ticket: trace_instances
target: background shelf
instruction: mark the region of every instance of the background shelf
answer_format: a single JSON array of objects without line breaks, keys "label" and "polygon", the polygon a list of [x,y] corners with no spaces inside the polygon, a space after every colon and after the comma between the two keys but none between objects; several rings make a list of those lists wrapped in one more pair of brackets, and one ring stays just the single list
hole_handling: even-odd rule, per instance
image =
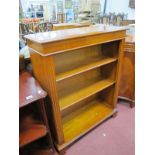
[{"label": "background shelf", "polygon": [[22,125],[20,127],[19,143],[19,146],[22,147],[42,137],[46,135],[47,134],[47,130],[45,125],[44,125],[39,122],[32,120],[29,116],[26,121],[23,121]]}]

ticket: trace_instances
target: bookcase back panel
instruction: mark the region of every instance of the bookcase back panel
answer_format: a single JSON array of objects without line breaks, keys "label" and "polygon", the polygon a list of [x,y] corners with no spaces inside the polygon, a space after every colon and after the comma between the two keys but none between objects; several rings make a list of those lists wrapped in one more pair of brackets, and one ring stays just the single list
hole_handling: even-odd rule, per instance
[{"label": "bookcase back panel", "polygon": [[112,101],[114,93],[114,89],[115,85],[114,83],[113,85],[107,88],[106,89],[94,94],[94,95],[91,96],[81,101],[76,104],[74,104],[68,108],[67,108],[61,112],[62,118],[71,113],[84,106],[85,106],[90,103],[94,101],[99,100],[102,102],[107,106],[111,107],[112,108],[113,106]]},{"label": "bookcase back panel", "polygon": [[105,101],[106,105],[107,105],[112,108],[114,108],[114,101],[113,101],[115,89],[115,84],[109,87],[109,88],[102,91],[98,93],[98,97],[102,100]]},{"label": "bookcase back panel", "polygon": [[61,81],[57,83],[57,87],[59,94],[60,99],[61,97],[71,93],[72,92],[77,91],[81,89],[97,82],[101,80],[108,79],[114,81],[115,81],[116,69],[116,63],[112,63],[105,66],[103,66],[99,68],[94,69],[84,73],[76,75],[72,77]]},{"label": "bookcase back panel", "polygon": [[117,62],[112,62],[114,63],[111,63],[105,66],[103,66],[99,68],[101,72],[102,77],[106,79],[111,79],[109,80],[115,81],[116,77],[117,67]]},{"label": "bookcase back panel", "polygon": [[61,112],[62,118],[68,114],[72,112],[81,107],[83,107],[83,106],[88,104],[97,97],[97,94],[95,94],[89,97],[84,100],[81,101],[76,104],[74,104],[68,108],[67,108]]},{"label": "bookcase back panel", "polygon": [[[65,140],[65,142],[71,141],[72,140],[81,134],[82,134],[95,125],[93,124],[97,124],[99,123],[103,120],[109,115],[111,114],[112,110],[112,109],[108,102],[106,95],[110,95],[114,93],[113,89],[112,91],[113,85],[112,88],[108,88],[105,90],[92,96],[81,102],[75,107],[73,107],[69,109],[62,114],[63,118],[62,117],[63,123],[63,128]],[[105,97],[101,98],[101,93],[103,97],[104,96]]]},{"label": "bookcase back panel", "polygon": [[75,50],[66,52],[67,53],[63,53],[55,55],[54,54],[55,66],[56,74],[58,74],[66,71],[71,70],[78,67],[86,64],[90,62],[91,62],[92,59],[96,59],[100,57],[103,57],[101,50],[101,45],[95,45],[97,46],[88,47]]},{"label": "bookcase back panel", "polygon": [[53,58],[54,56],[55,65],[56,75],[79,67],[82,66],[89,64],[95,61],[100,61],[98,60],[104,59],[109,57],[110,58],[117,58],[118,56],[118,51],[117,53],[119,42],[120,41],[114,41],[116,42],[107,43],[83,48],[66,52],[67,53],[62,53],[54,55]]},{"label": "bookcase back panel", "polygon": [[118,50],[120,41],[119,40],[117,41],[110,42],[103,44],[102,45],[102,54],[106,57],[118,57]]}]

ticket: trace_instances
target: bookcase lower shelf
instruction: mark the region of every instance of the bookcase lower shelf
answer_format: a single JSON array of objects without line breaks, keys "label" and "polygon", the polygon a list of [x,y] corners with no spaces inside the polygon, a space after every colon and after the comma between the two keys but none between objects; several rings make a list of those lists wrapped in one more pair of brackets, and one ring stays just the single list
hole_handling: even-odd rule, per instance
[{"label": "bookcase lower shelf", "polygon": [[111,107],[107,105],[107,103],[99,99],[95,99],[89,103],[73,112],[67,115],[63,118],[63,129],[65,140],[65,144],[61,145],[58,146],[58,149],[61,150],[72,143],[92,129],[114,114],[116,111],[116,109],[112,109]]}]

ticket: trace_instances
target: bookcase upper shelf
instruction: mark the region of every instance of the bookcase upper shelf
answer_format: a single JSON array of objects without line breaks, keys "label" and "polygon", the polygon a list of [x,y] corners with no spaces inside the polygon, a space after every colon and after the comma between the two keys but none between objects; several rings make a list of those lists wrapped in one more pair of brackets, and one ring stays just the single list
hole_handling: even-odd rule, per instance
[{"label": "bookcase upper shelf", "polygon": [[107,58],[103,59],[102,57],[100,58],[92,59],[91,62],[87,61],[84,63],[86,63],[85,65],[81,65],[81,66],[76,68],[72,70],[67,71],[59,74],[56,76],[56,81],[58,82],[65,79],[81,73],[85,72],[98,67],[111,63],[117,61],[117,58]]}]

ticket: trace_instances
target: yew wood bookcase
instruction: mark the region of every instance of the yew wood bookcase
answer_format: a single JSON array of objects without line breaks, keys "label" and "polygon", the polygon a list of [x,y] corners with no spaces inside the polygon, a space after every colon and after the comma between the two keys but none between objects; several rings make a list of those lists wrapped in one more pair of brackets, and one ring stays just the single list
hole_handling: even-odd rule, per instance
[{"label": "yew wood bookcase", "polygon": [[100,24],[89,27],[70,29],[47,32],[28,35],[26,37],[29,48],[34,74],[37,79],[50,96],[56,136],[55,142],[58,150],[60,151],[99,124],[109,117],[114,115],[116,111],[116,105],[118,93],[118,87],[120,72],[121,58],[122,60],[124,39],[126,35],[126,29],[117,27],[105,26]]}]

